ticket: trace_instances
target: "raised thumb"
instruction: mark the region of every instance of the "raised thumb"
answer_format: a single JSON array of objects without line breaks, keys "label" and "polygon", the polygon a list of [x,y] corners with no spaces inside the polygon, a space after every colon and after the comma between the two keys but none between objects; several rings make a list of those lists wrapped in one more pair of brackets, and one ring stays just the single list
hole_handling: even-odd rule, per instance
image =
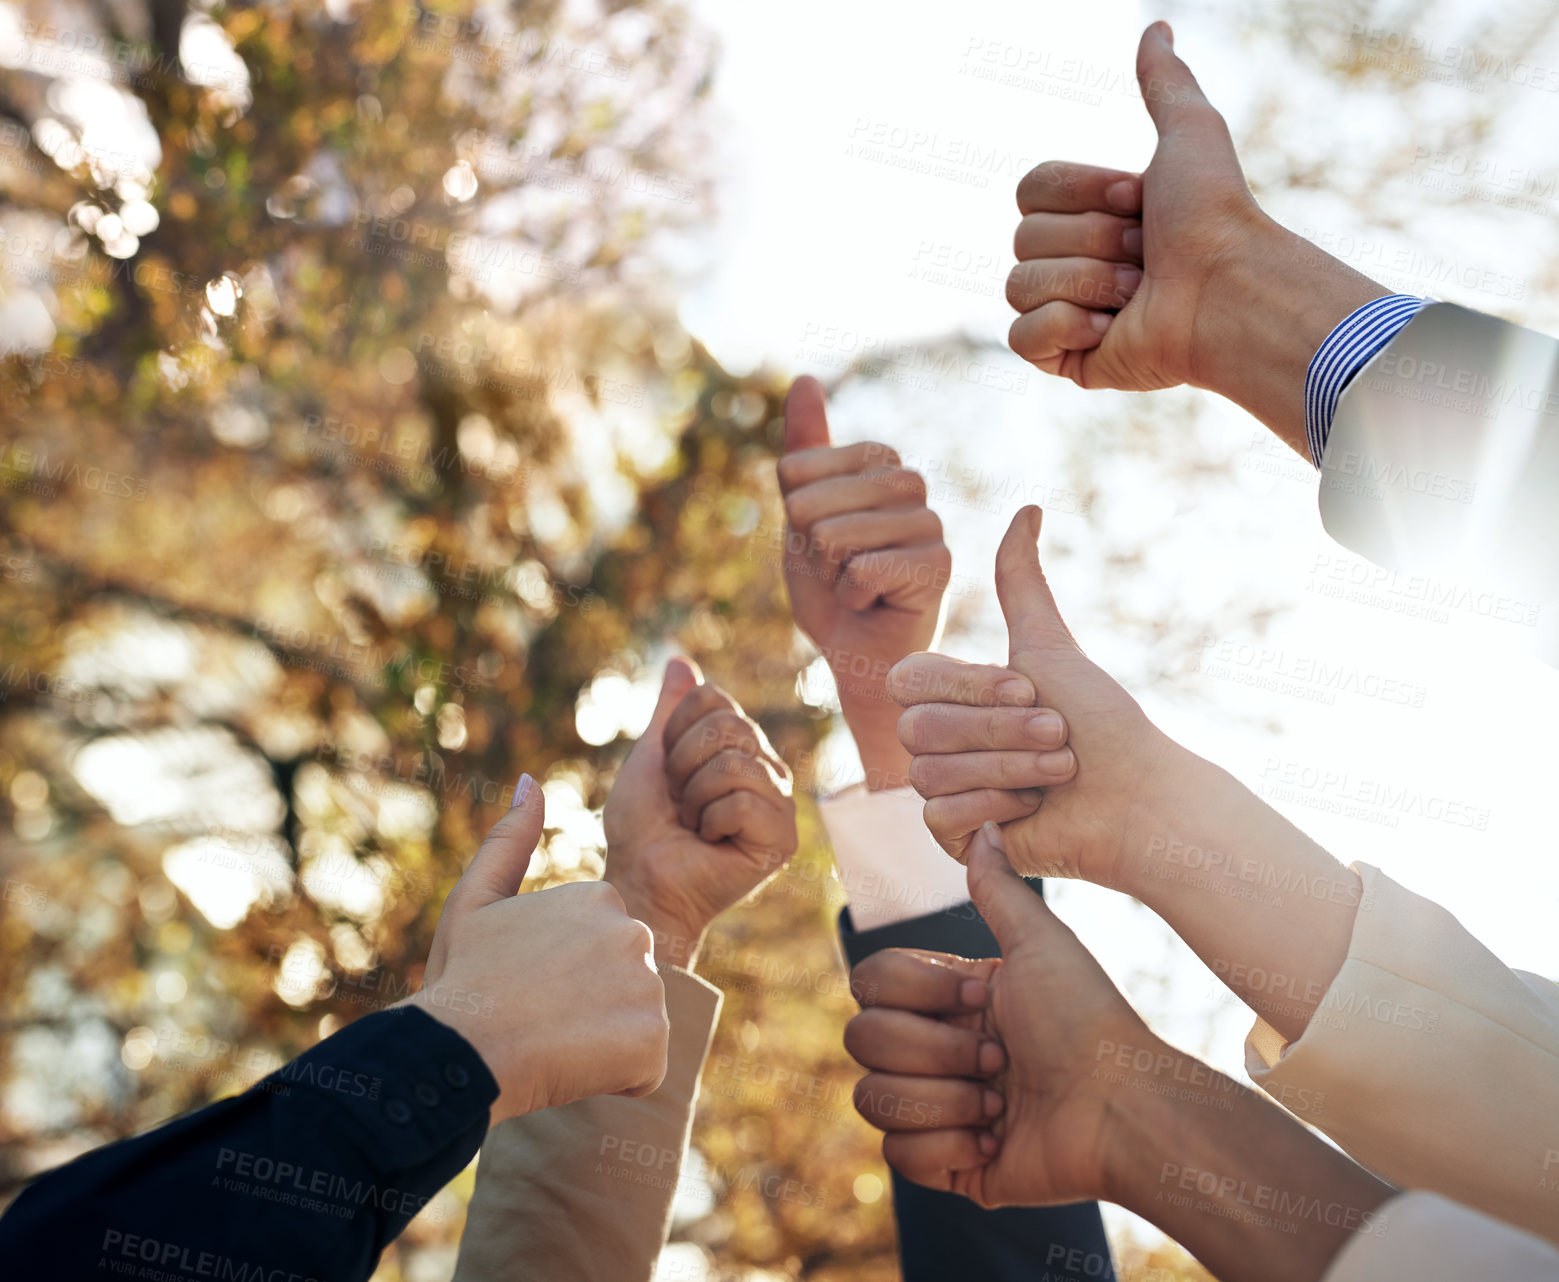
[{"label": "raised thumb", "polygon": [[1199,107],[1207,108],[1209,103],[1190,69],[1174,52],[1172,30],[1167,22],[1160,21],[1152,24],[1146,29],[1139,43],[1136,71],[1144,104],[1161,136],[1192,118],[1188,113]]},{"label": "raised thumb", "polygon": [[450,920],[515,894],[524,879],[544,826],[544,800],[540,786],[526,773],[517,785],[512,806],[492,829],[449,896],[443,912],[443,920]]},{"label": "raised thumb", "polygon": [[787,454],[802,450],[829,446],[830,437],[826,414],[824,390],[821,383],[813,377],[802,375],[794,381],[786,397],[785,410],[784,450]]},{"label": "raised thumb", "polygon": [[1040,895],[1012,869],[1005,852],[1005,840],[995,823],[987,822],[974,836],[967,853],[967,884],[972,902],[995,936],[1004,955],[1034,931],[1046,929],[1054,919]]},{"label": "raised thumb", "polygon": [[675,656],[667,662],[657,703],[648,726],[639,741],[659,744],[665,728],[684,696],[701,682],[702,674],[692,660],[682,656]]},{"label": "raised thumb", "polygon": [[1075,648],[1076,644],[1062,619],[1040,564],[1037,541],[1042,526],[1043,512],[1039,507],[1031,505],[1016,513],[998,549],[995,565],[997,595],[1009,630],[1010,662],[1033,681],[1035,675],[1019,664],[1022,656],[1061,645]]}]

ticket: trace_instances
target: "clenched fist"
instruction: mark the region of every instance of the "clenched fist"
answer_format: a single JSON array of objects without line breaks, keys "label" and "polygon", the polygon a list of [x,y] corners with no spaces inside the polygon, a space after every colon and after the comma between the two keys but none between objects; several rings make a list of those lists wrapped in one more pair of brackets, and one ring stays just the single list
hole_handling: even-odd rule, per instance
[{"label": "clenched fist", "polygon": [[622,767],[606,803],[604,821],[608,847],[605,880],[619,890],[631,913],[653,930],[657,958],[664,964],[690,967],[709,923],[783,866],[798,846],[789,771],[755,722],[722,689],[702,682],[696,667],[678,657],[668,663],[658,703],[649,726]]}]

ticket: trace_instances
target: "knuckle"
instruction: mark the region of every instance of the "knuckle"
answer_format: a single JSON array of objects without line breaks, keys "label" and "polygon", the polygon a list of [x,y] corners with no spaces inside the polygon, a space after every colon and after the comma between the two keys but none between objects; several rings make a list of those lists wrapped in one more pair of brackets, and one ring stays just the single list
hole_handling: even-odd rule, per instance
[{"label": "knuckle", "polygon": [[787,520],[791,526],[799,531],[805,531],[810,528],[807,518],[809,514],[808,506],[803,500],[800,491],[795,491],[785,495],[783,504]]}]

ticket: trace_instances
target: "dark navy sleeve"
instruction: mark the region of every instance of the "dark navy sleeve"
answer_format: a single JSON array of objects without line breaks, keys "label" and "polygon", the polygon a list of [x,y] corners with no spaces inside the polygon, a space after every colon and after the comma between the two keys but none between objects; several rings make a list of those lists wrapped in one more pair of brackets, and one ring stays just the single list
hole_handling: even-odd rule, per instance
[{"label": "dark navy sleeve", "polygon": [[499,1087],[476,1050],[454,1030],[417,1008],[401,1007],[365,1016],[326,1039],[243,1094],[188,1114],[141,1136],[110,1144],[33,1180],[0,1219],[0,1255],[6,1276],[93,1281],[145,1277],[171,1282],[240,1279],[244,1282],[359,1282],[370,1277],[383,1250],[444,1185],[467,1165],[483,1141]]},{"label": "dark navy sleeve", "polygon": [[[1115,1282],[1113,1264],[1098,1205],[1090,1202],[1056,1207],[983,1209],[964,1197],[914,1184],[893,1171],[891,1178],[903,1282],[955,1282],[974,1277],[986,1282]],[[999,956],[998,943],[970,901],[937,912],[866,931],[855,932],[847,908],[840,915],[841,942],[850,966],[885,948],[917,948],[975,958]],[[1030,879],[1029,884],[1042,895],[1041,881]]]}]

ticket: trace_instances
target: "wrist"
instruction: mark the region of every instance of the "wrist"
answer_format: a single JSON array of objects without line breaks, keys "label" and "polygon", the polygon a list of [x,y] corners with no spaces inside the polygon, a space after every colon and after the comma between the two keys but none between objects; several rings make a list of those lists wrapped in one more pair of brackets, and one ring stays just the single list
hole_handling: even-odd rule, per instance
[{"label": "wrist", "polygon": [[884,688],[878,701],[858,694],[847,699],[841,691],[841,704],[844,721],[857,747],[869,791],[880,791],[909,786],[910,755],[898,739],[897,727],[901,709],[888,698]]},{"label": "wrist", "polygon": [[617,889],[623,900],[627,914],[650,928],[654,941],[654,960],[658,966],[672,966],[691,971],[696,962],[711,920],[690,910],[678,911],[657,903],[654,897],[629,879],[612,876],[609,856],[606,881]]},{"label": "wrist", "polygon": [[1304,420],[1304,383],[1311,359],[1332,329],[1358,307],[1391,292],[1257,210],[1243,252],[1224,259],[1203,293],[1192,341],[1192,382],[1244,407],[1307,460],[1309,456]]},{"label": "wrist", "polygon": [[492,1010],[479,1007],[473,1008],[467,996],[461,996],[447,985],[434,981],[392,1006],[417,1009],[456,1032],[480,1058],[499,1086],[499,1096],[489,1108],[489,1126],[533,1110],[537,1107],[531,1081],[514,1080],[514,1066],[503,1057],[503,1035],[492,1016]]}]

